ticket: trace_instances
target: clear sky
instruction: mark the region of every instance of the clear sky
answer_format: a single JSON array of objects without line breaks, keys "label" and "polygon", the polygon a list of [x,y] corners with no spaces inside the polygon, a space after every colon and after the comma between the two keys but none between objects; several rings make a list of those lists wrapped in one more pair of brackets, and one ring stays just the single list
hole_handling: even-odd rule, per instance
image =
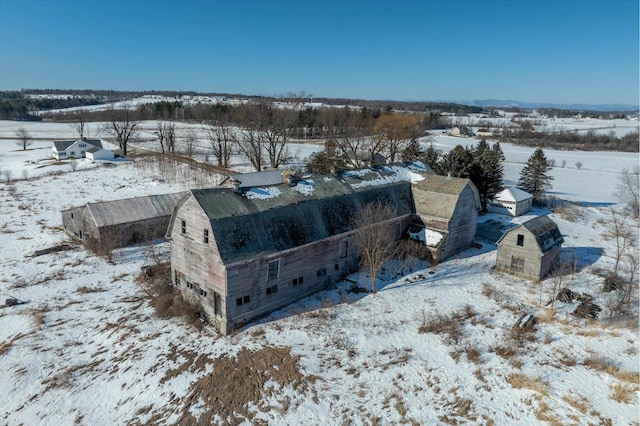
[{"label": "clear sky", "polygon": [[372,99],[427,100],[512,99],[522,101],[562,103],[639,103],[638,0],[415,0],[411,1],[317,0],[226,0],[0,0],[0,90],[31,88],[143,90],[177,90],[258,95],[274,95],[303,91],[318,97],[342,97]]}]

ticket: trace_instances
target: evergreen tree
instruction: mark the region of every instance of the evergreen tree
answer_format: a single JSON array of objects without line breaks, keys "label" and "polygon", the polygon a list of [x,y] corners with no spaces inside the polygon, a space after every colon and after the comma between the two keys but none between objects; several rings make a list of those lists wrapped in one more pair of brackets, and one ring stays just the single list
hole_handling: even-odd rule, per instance
[{"label": "evergreen tree", "polygon": [[409,142],[405,148],[401,153],[401,157],[403,161],[414,161],[420,159],[423,153],[422,153],[419,142],[417,138],[412,138]]},{"label": "evergreen tree", "polygon": [[438,164],[440,160],[441,156],[441,151],[436,149],[432,143],[430,143],[425,151],[422,153],[420,158],[424,163],[427,166],[436,173],[438,173]]},{"label": "evergreen tree", "polygon": [[502,158],[499,152],[488,145],[488,144],[483,138],[476,147],[472,147],[471,151],[473,159],[469,169],[469,177],[476,187],[479,193],[482,209],[486,211],[486,202],[503,189],[502,183],[503,177],[503,167],[501,163]]},{"label": "evergreen tree", "polygon": [[517,186],[517,188],[532,194],[534,197],[534,202],[538,204],[542,203],[546,191],[552,187],[551,184],[553,177],[547,174],[551,169],[542,149],[538,147],[530,158],[520,174]]},{"label": "evergreen tree", "polygon": [[447,176],[452,177],[466,178],[470,176],[473,160],[473,156],[468,148],[464,148],[460,145],[458,145],[452,150],[443,156],[441,161],[438,163],[436,173]]}]

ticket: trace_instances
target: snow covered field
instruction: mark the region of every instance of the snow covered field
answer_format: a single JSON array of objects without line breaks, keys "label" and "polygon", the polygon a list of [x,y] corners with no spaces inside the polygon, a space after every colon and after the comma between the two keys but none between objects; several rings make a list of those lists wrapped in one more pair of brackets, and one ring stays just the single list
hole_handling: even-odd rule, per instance
[{"label": "snow covered field", "polygon": [[[60,209],[89,202],[168,192],[216,184],[218,177],[198,181],[188,171],[168,180],[152,169],[130,161],[84,164],[73,173],[68,164],[37,167],[50,151],[50,142],[36,142],[30,151],[21,151],[11,140],[0,140],[0,170],[12,170],[14,178],[30,177],[8,184],[0,172],[0,303],[10,295],[28,303],[12,307],[0,307],[0,423],[9,425],[56,424],[192,424],[209,420],[216,424],[337,425],[455,424],[502,425],[559,424],[638,424],[638,328],[604,322],[608,297],[596,272],[613,265],[614,241],[603,238],[608,213],[600,206],[616,202],[612,194],[621,169],[638,165],[638,154],[545,151],[548,158],[567,159],[566,168],[554,168],[554,191],[560,196],[589,203],[564,213],[536,209],[532,214],[550,213],[565,237],[563,257],[578,264],[562,285],[589,294],[605,309],[599,323],[570,316],[576,305],[557,302],[554,309],[545,306],[551,295],[552,280],[535,283],[492,271],[496,247],[486,242],[431,269],[419,269],[399,277],[393,264],[385,268],[377,295],[350,293],[348,281],[282,309],[228,337],[219,337],[212,328],[198,329],[179,319],[158,319],[136,277],[151,260],[149,247],[130,247],[117,251],[115,265],[75,244],[61,231]],[[10,134],[14,125],[55,138],[73,137],[72,129],[49,123],[0,123],[0,138]],[[532,149],[505,145],[507,184],[513,183]],[[536,314],[541,320],[533,333],[514,333],[510,330],[520,313]],[[477,141],[438,136],[435,144],[442,150]],[[38,255],[36,251],[67,243],[70,249]],[[486,214],[482,219],[509,222],[507,217]],[[355,275],[350,278],[366,287],[366,275]],[[167,243],[157,243],[154,250],[167,253]],[[46,175],[57,167],[61,174]]]}]

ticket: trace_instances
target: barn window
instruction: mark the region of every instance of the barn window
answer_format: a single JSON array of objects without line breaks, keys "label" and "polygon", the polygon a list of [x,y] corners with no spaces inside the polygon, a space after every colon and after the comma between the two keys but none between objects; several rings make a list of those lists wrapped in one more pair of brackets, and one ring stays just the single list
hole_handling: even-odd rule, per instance
[{"label": "barn window", "polygon": [[203,240],[205,244],[208,244],[209,242],[209,231],[208,229],[204,229],[203,236]]},{"label": "barn window", "polygon": [[327,276],[327,270],[326,268],[322,268],[322,269],[317,270],[317,277]]},{"label": "barn window", "polygon": [[268,270],[267,281],[272,281],[277,279],[279,274],[279,267],[280,261],[278,258],[277,260],[271,261],[268,264]]},{"label": "barn window", "polygon": [[276,285],[271,287],[270,287],[266,289],[266,295],[272,295],[278,293],[278,286]]},{"label": "barn window", "polygon": [[297,278],[294,278],[293,280],[293,284],[294,286],[298,285],[303,284],[304,280],[304,278],[305,277],[301,276]]},{"label": "barn window", "polygon": [[201,296],[206,297],[207,295],[207,291],[206,291],[202,289],[200,289],[200,292],[199,290]]},{"label": "barn window", "polygon": [[525,260],[521,258],[517,258],[512,256],[511,265],[511,270],[515,272],[523,272],[524,268]]},{"label": "barn window", "polygon": [[346,257],[348,253],[348,249],[349,241],[346,239],[344,239],[340,241],[340,257]]},{"label": "barn window", "polygon": [[222,308],[221,295],[216,292],[214,292],[214,309],[215,315],[219,315],[218,316],[222,315]]},{"label": "barn window", "polygon": [[187,285],[186,283],[187,288],[188,288],[192,289],[193,287],[193,283],[187,281]]},{"label": "barn window", "polygon": [[518,234],[517,237],[517,245],[519,246],[523,246],[524,244],[524,235],[520,234]]},{"label": "barn window", "polygon": [[74,218],[74,214],[72,212],[71,214],[71,218],[73,219]]},{"label": "barn window", "polygon": [[186,234],[186,222],[185,220],[181,220],[181,234]]}]

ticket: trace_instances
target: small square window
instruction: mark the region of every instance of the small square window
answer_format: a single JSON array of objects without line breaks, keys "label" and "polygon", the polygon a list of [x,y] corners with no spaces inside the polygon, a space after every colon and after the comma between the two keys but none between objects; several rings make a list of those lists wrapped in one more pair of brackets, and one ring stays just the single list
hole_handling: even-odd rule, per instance
[{"label": "small square window", "polygon": [[245,296],[243,299],[243,303],[246,304],[250,302],[250,296]]},{"label": "small square window", "polygon": [[517,237],[517,245],[519,246],[523,246],[524,244],[524,235],[520,234],[518,234]]},{"label": "small square window", "polygon": [[207,292],[205,290],[201,289],[200,290],[200,295],[204,297],[206,297],[207,296]]},{"label": "small square window", "polygon": [[209,231],[208,229],[204,229],[203,236],[203,242],[206,244],[210,243],[209,242]]},{"label": "small square window", "polygon": [[243,298],[237,298],[236,301],[237,306],[239,306],[243,305]]},{"label": "small square window", "polygon": [[327,270],[326,268],[322,268],[322,269],[317,270],[317,277],[327,276]]},{"label": "small square window", "polygon": [[181,234],[186,234],[186,222],[185,220],[181,220]]},{"label": "small square window", "polygon": [[277,286],[273,286],[266,289],[266,295],[272,295],[277,293],[278,291],[278,286],[276,285]]}]

